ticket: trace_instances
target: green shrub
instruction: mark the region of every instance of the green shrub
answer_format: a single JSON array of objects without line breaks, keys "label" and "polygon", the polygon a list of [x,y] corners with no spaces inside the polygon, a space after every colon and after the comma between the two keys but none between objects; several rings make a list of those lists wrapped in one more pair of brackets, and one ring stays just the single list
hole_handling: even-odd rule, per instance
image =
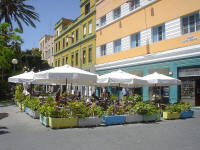
[{"label": "green shrub", "polygon": [[98,106],[94,108],[96,109],[95,110],[96,114],[99,118],[103,116],[104,112],[102,107]]},{"label": "green shrub", "polygon": [[165,111],[170,113],[177,112],[181,112],[181,105],[179,104],[175,104],[173,105],[168,105],[165,107]]},{"label": "green shrub", "polygon": [[182,112],[187,111],[191,111],[192,105],[193,104],[187,103],[181,103],[180,105],[181,109],[180,107],[181,111]]},{"label": "green shrub", "polygon": [[136,103],[142,101],[142,96],[138,94],[136,94],[132,96],[129,96],[128,100],[133,102]]},{"label": "green shrub", "polygon": [[114,107],[115,106],[111,105],[107,108],[105,115],[107,116],[111,116],[114,115]]},{"label": "green shrub", "polygon": [[83,118],[87,117],[88,113],[88,107],[83,104],[82,102],[68,102],[68,105],[71,111],[73,116],[76,117]]},{"label": "green shrub", "polygon": [[49,117],[48,109],[49,105],[48,103],[45,103],[39,107],[38,110],[39,114],[46,117]]},{"label": "green shrub", "polygon": [[133,109],[133,111],[135,114],[148,115],[156,114],[160,113],[160,109],[158,108],[154,105],[150,103],[140,102],[136,103],[136,104]]},{"label": "green shrub", "polygon": [[32,99],[31,99],[28,105],[30,105],[30,109],[34,111],[37,111],[39,107],[39,105],[40,103],[38,98],[34,98]]}]

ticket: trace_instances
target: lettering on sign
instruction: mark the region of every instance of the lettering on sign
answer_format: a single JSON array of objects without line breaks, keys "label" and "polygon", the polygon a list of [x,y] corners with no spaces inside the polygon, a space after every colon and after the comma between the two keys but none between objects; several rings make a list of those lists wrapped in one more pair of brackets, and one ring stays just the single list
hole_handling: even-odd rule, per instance
[{"label": "lettering on sign", "polygon": [[183,39],[183,42],[187,42],[197,40],[199,38],[192,36],[187,37],[184,41]]}]

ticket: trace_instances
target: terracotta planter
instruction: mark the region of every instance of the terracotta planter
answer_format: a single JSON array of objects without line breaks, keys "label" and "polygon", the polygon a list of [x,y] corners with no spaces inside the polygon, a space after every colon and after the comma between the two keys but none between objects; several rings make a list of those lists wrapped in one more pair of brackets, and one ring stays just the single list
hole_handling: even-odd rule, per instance
[{"label": "terracotta planter", "polygon": [[194,114],[194,112],[192,111],[183,111],[185,112],[181,112],[181,116],[180,117],[181,119],[192,118]]},{"label": "terracotta planter", "polygon": [[34,110],[29,109],[29,114],[32,118],[37,119],[39,119],[39,115],[37,111],[32,111]]},{"label": "terracotta planter", "polygon": [[79,118],[78,121],[78,126],[80,127],[84,127],[99,126],[102,122],[102,118],[96,117],[87,117],[84,119]]},{"label": "terracotta planter", "polygon": [[117,115],[113,116],[103,116],[102,118],[102,122],[107,125],[122,124],[124,124],[126,119],[126,116],[124,115]]},{"label": "terracotta planter", "polygon": [[42,124],[47,127],[49,126],[49,117],[47,117],[40,115],[40,120],[41,124]]},{"label": "terracotta planter", "polygon": [[74,127],[78,126],[78,119],[76,118],[53,118],[49,117],[49,126],[52,128],[67,128]]},{"label": "terracotta planter", "polygon": [[142,122],[143,120],[143,116],[138,114],[133,114],[129,115],[126,115],[126,121],[124,122],[129,123],[133,123]]},{"label": "terracotta planter", "polygon": [[168,113],[170,112],[163,112],[163,118],[167,120],[175,119],[179,119],[180,117],[180,113],[178,112]]}]

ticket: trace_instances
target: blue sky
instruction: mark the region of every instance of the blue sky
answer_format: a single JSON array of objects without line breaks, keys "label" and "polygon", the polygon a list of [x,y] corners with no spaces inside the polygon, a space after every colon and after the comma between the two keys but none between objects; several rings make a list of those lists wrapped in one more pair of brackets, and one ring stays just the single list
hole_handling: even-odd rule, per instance
[{"label": "blue sky", "polygon": [[36,47],[37,49],[39,46],[39,41],[42,36],[46,34],[50,34],[53,35],[54,31],[54,26],[57,22],[57,21],[63,17],[66,18],[70,19],[74,19],[78,17],[80,14],[80,0],[29,0],[31,1],[27,3],[33,5],[35,8],[35,12],[39,13],[40,17],[40,22],[35,22],[36,26],[36,28],[32,28],[34,27],[24,25],[23,28],[24,28],[24,32],[21,36],[24,41],[24,43],[22,46],[22,50],[24,50],[34,48]]}]

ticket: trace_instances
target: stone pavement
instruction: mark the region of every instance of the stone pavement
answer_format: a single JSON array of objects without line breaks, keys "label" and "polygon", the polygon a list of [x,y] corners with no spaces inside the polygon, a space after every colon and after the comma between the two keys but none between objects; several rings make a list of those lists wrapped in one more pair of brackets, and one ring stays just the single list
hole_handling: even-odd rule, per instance
[{"label": "stone pavement", "polygon": [[23,112],[20,111],[15,105],[7,104],[0,104],[0,150],[200,150],[200,111],[195,111],[195,118],[188,119],[184,120],[177,120],[163,121],[156,123],[143,123],[123,125],[107,126],[103,127],[87,128],[78,128],[64,129],[54,130],[45,127],[40,124],[39,120],[35,120],[31,118]]}]

